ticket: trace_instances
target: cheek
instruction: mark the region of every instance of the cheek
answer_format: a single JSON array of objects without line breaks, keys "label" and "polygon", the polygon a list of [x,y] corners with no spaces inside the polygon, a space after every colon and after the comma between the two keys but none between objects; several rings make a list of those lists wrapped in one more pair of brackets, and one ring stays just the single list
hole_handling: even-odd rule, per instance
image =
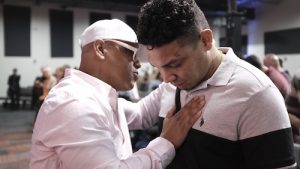
[{"label": "cheek", "polygon": [[184,80],[189,81],[192,83],[196,82],[197,81],[202,78],[204,73],[203,69],[206,69],[207,65],[203,64],[198,60],[194,60],[194,61],[188,64],[183,67],[180,75],[182,79],[186,79]]},{"label": "cheek", "polygon": [[199,69],[196,63],[194,63],[196,62],[192,60],[190,61],[185,63],[178,71],[179,76],[180,76],[184,79],[190,79],[191,77],[194,78],[195,76],[195,74],[197,74],[199,70]]},{"label": "cheek", "polygon": [[121,66],[119,70],[120,71],[120,75],[123,77],[120,77],[124,79],[128,80],[126,79],[131,79],[133,75],[132,76],[133,72],[132,74],[133,68],[133,64],[131,63],[126,63],[128,64],[124,64],[122,68]]}]

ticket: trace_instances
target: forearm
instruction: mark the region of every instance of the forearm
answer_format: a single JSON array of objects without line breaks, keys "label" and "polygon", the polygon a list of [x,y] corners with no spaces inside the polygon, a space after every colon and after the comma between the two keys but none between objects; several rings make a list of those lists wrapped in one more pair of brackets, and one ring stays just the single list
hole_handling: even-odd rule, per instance
[{"label": "forearm", "polygon": [[158,120],[159,113],[160,109],[160,105],[161,91],[158,90],[151,93],[147,96],[140,100],[139,102],[135,103],[130,102],[123,99],[119,99],[119,104],[121,104],[123,110],[124,110],[126,117],[128,123],[129,129],[144,129],[152,127]]},{"label": "forearm", "polygon": [[[121,153],[122,149],[116,150],[120,152],[115,152],[116,148],[114,147],[113,140],[98,140],[91,144],[91,142],[87,143],[81,143],[77,146],[71,145],[72,146],[67,145],[64,147],[57,148],[57,152],[66,167],[66,168],[79,169],[83,168],[88,169],[100,168],[123,169],[134,169],[138,168],[151,169],[162,169],[166,167],[173,159],[175,155],[175,149],[173,145],[168,141],[162,138],[158,138],[149,143],[149,145],[145,148],[140,150],[132,154],[131,155],[129,150]],[[69,158],[72,157],[72,159]]]}]

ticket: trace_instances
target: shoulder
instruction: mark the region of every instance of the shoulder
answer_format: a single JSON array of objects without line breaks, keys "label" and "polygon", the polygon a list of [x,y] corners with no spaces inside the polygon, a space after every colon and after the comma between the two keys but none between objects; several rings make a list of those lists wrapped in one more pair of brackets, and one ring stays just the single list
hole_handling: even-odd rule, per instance
[{"label": "shoulder", "polygon": [[265,88],[270,87],[270,86],[275,87],[275,86],[265,73],[253,66],[246,62],[242,60],[238,60],[236,64],[237,64],[236,69],[235,69],[229,82],[229,85],[231,85],[238,90],[245,92],[247,92],[252,95],[254,95],[259,92],[265,90]]},{"label": "shoulder", "polygon": [[39,111],[36,126],[37,130],[46,132],[49,130],[64,126],[76,126],[74,125],[82,126],[86,125],[87,122],[89,122],[93,125],[99,122],[105,124],[107,120],[107,115],[109,115],[111,109],[107,100],[103,99],[101,101],[94,95],[92,91],[87,90],[83,91],[77,88],[81,86],[75,85],[68,85],[64,84],[67,86],[55,86],[51,91],[46,98]]}]

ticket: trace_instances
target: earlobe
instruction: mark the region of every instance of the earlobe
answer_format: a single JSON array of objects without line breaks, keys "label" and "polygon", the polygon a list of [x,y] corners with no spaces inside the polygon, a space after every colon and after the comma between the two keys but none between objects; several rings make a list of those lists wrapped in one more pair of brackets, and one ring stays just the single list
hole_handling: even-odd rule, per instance
[{"label": "earlobe", "polygon": [[97,56],[101,59],[105,59],[104,51],[103,47],[104,43],[104,41],[100,40],[96,40],[95,42],[94,40],[93,47],[93,48],[95,52],[96,56]]}]

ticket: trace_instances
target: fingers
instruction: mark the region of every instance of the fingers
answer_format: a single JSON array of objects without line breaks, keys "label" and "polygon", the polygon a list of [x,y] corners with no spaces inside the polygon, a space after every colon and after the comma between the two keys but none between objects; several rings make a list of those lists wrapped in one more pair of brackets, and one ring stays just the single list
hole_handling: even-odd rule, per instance
[{"label": "fingers", "polygon": [[166,118],[169,118],[173,116],[176,110],[175,106],[174,105],[171,109],[171,111],[170,109],[166,116]]},{"label": "fingers", "polygon": [[203,112],[202,110],[200,111],[198,111],[198,112],[193,115],[195,116],[192,116],[189,120],[190,123],[189,123],[191,126],[192,127],[195,123],[201,116]]},{"label": "fingers", "polygon": [[195,110],[194,108],[195,112],[194,110],[194,115],[197,116],[202,114],[202,110],[205,105],[206,102],[204,97],[202,98],[200,98],[200,103],[197,104]]},{"label": "fingers", "polygon": [[204,106],[206,102],[204,96],[198,96],[190,100],[176,115],[175,113],[176,119],[177,121],[181,123],[184,127],[188,128],[192,127],[195,122],[199,119],[202,114],[202,112],[201,110]]},{"label": "fingers", "polygon": [[195,123],[200,117],[202,113],[201,109],[203,108],[205,104],[205,100],[204,96],[197,96],[189,101],[179,112],[175,113],[175,107],[172,108],[168,113],[164,121],[161,135],[160,136],[168,140],[177,148],[182,144],[188,133],[188,132]]},{"label": "fingers", "polygon": [[177,114],[179,114],[178,116],[182,116],[181,114],[191,114],[193,115],[197,113],[204,107],[205,103],[205,97],[203,96],[197,96],[192,99],[183,107],[182,108]]}]

